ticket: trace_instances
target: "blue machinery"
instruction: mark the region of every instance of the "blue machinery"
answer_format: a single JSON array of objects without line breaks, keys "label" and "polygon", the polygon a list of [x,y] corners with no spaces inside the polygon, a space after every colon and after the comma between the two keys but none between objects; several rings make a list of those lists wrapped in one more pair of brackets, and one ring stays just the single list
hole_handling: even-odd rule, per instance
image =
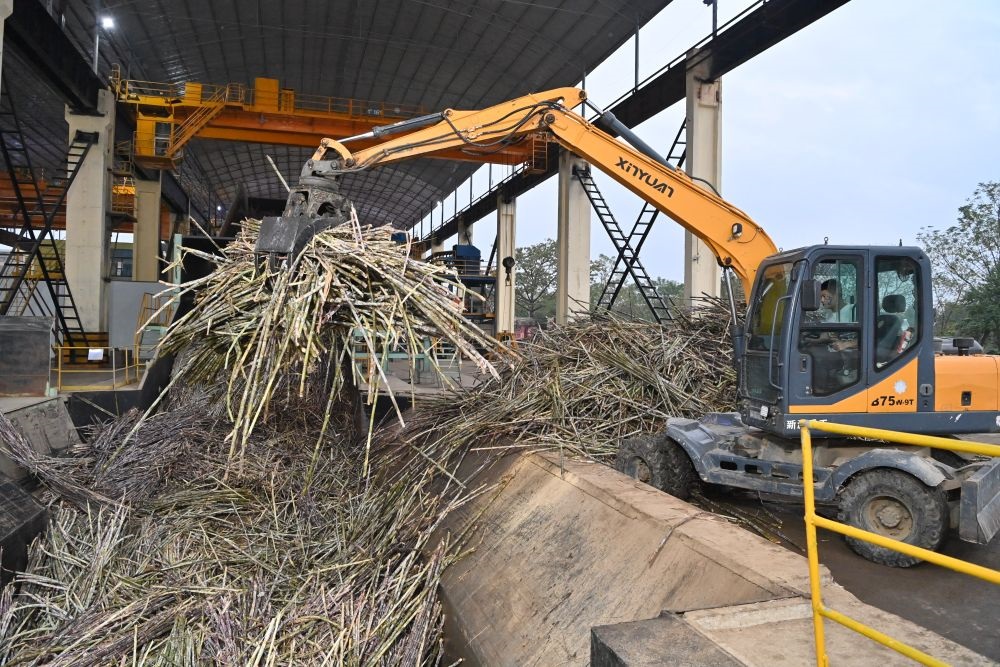
[{"label": "blue machinery", "polygon": [[[487,273],[487,268],[483,262],[481,252],[477,246],[466,244],[453,246],[451,251],[434,253],[429,260],[443,264],[455,270],[461,283],[473,294],[467,294],[463,307],[464,313],[467,318],[483,327],[493,327],[495,320],[494,298],[496,285],[496,277]],[[472,295],[479,295],[482,299]]]}]

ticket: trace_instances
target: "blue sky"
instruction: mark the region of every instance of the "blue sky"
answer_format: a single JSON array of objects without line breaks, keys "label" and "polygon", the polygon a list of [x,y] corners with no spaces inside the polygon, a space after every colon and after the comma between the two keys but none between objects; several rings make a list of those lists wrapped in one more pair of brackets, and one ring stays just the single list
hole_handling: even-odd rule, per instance
[{"label": "blue sky", "polygon": [[[785,249],[815,243],[874,244],[914,244],[921,226],[949,226],[980,181],[1000,180],[1000,72],[1000,3],[986,0],[962,0],[958,2],[854,0],[723,77],[722,194],[764,226],[776,244]],[[652,73],[710,32],[711,11],[698,0],[676,0],[640,32],[641,78]],[[551,180],[518,199],[518,247],[556,236],[556,180]],[[670,220],[661,217],[644,247],[641,259],[652,275],[681,280],[683,251],[681,229]],[[634,44],[629,43],[587,78],[586,87],[595,104],[611,104],[633,80]],[[681,102],[634,129],[647,141],[665,153],[685,113]],[[631,225],[642,202],[606,177],[598,181],[621,223]],[[592,220],[592,257],[614,251],[597,219]],[[488,253],[494,234],[492,217],[478,222],[473,241]],[[743,0],[720,0],[720,23],[750,4]],[[477,195],[487,185],[482,174],[472,181]],[[460,190],[459,207],[468,199],[468,186]]]}]

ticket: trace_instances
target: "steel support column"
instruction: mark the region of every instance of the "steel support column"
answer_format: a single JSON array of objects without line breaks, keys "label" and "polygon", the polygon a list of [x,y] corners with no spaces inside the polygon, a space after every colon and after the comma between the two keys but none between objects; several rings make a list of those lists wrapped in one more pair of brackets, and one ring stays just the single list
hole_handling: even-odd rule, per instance
[{"label": "steel support column", "polygon": [[17,0],[6,23],[6,37],[25,56],[24,60],[32,66],[41,78],[55,89],[74,110],[94,111],[99,105],[98,92],[104,89],[105,83],[92,72],[91,63],[83,58],[67,34],[38,0]]},{"label": "steel support column", "polygon": [[13,0],[0,0],[0,65],[2,65],[2,54],[5,47],[4,40],[5,25],[7,17],[11,15],[13,8]]}]

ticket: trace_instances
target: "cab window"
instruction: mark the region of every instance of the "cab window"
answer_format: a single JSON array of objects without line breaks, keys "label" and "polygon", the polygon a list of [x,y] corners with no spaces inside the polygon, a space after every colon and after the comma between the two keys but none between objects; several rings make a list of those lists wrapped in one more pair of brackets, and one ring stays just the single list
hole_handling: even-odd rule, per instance
[{"label": "cab window", "polygon": [[917,344],[921,333],[919,325],[920,318],[919,267],[914,259],[906,257],[879,257],[875,261],[877,299],[874,350],[876,370],[889,365]]},{"label": "cab window", "polygon": [[752,311],[749,318],[748,349],[765,351],[778,348],[783,327],[786,298],[791,281],[792,263],[781,263],[765,267],[752,306]]},{"label": "cab window", "polygon": [[859,310],[861,305],[858,297],[861,262],[859,258],[825,259],[815,263],[811,275],[820,288],[820,310],[802,313],[798,342],[799,354],[809,357],[811,370],[810,391],[813,396],[824,396],[832,394],[858,382],[860,378],[861,357],[859,348],[860,336]]}]

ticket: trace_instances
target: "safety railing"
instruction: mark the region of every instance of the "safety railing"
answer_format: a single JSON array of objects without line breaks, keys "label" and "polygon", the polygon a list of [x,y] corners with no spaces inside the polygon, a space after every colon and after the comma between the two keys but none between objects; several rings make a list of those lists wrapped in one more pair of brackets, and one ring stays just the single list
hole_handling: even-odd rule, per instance
[{"label": "safety railing", "polygon": [[424,106],[365,99],[335,97],[300,93],[289,89],[275,91],[253,88],[247,101],[251,106],[278,110],[282,112],[297,112],[309,115],[346,115],[355,117],[368,116],[386,117],[392,119],[406,118],[426,113]]},{"label": "safety railing", "polygon": [[113,65],[111,79],[112,87],[118,99],[125,102],[174,106],[197,106],[223,101],[228,104],[242,104],[249,110],[267,110],[306,115],[365,117],[383,117],[393,120],[407,118],[426,113],[424,106],[387,101],[305,94],[286,88],[256,88],[237,83],[217,84],[192,82],[174,83],[156,82],[122,78],[120,68]]},{"label": "safety railing", "polygon": [[106,347],[57,346],[53,346],[55,362],[54,374],[57,391],[75,391],[115,389],[138,382],[142,368],[135,350]]},{"label": "safety railing", "polygon": [[116,176],[113,180],[111,192],[110,207],[112,213],[117,213],[134,217],[136,213],[136,193],[133,176]]},{"label": "safety railing", "polygon": [[490,271],[486,261],[481,259],[476,258],[456,257],[453,251],[443,251],[432,254],[429,260],[432,263],[446,266],[454,270],[458,276],[459,280],[479,278],[495,278],[495,272]]},{"label": "safety railing", "polygon": [[440,341],[425,337],[416,342],[416,349],[411,349],[404,340],[393,344],[387,344],[380,336],[368,336],[361,330],[355,330],[353,337],[352,359],[355,382],[363,383],[373,387],[382,384],[382,379],[389,371],[391,362],[404,362],[410,371],[412,380],[410,384],[420,384],[422,373],[435,368],[439,370],[446,356],[442,351]]},{"label": "safety railing", "polygon": [[824,606],[821,595],[816,527],[823,528],[851,538],[864,541],[1000,585],[1000,571],[974,564],[820,516],[815,512],[815,487],[807,481],[814,480],[811,429],[852,437],[996,457],[1000,455],[1000,446],[878,429],[810,420],[800,420],[803,469],[806,535],[817,666],[825,667],[829,664],[825,649],[823,618],[832,620],[922,664],[943,667],[947,664],[850,617]]},{"label": "safety railing", "polygon": [[170,289],[157,293],[147,292],[143,294],[139,309],[134,339],[135,355],[138,363],[142,364],[152,359],[160,340],[171,323],[177,305],[176,301],[177,291]]}]

